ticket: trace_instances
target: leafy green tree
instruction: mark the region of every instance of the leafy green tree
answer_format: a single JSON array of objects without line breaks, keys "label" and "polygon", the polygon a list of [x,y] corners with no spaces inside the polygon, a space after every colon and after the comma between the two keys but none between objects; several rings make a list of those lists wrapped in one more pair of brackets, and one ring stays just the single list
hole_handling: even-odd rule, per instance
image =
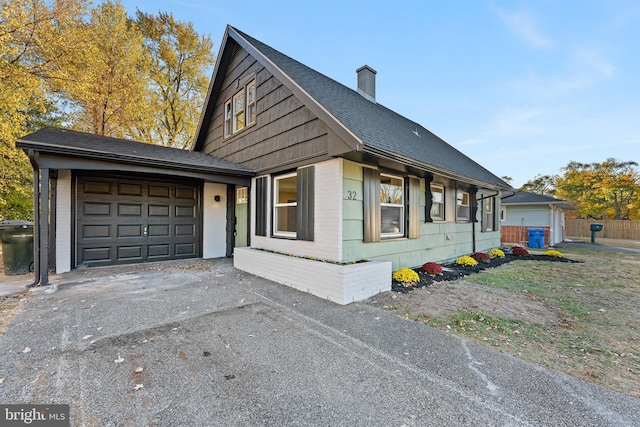
[{"label": "leafy green tree", "polygon": [[511,186],[513,185],[513,178],[509,176],[501,176],[500,178],[505,182]]},{"label": "leafy green tree", "polygon": [[139,12],[134,22],[118,0],[110,0],[91,7],[89,0],[0,0],[0,218],[32,218],[32,171],[27,157],[15,147],[15,142],[21,137],[46,125],[64,125],[80,130],[102,135],[137,139],[166,146],[185,147],[192,139],[207,90],[209,70],[214,62],[212,40],[196,33],[190,23],[177,22],[171,14],[147,15]]},{"label": "leafy green tree", "polygon": [[75,108],[71,121],[76,129],[95,134],[123,138],[131,136],[131,132],[147,104],[147,71],[150,66],[150,59],[144,44],[144,38],[133,21],[129,18],[123,5],[118,2],[107,1],[92,10],[90,20],[82,31],[77,33],[76,42],[79,48],[73,52],[72,59],[64,70],[66,75],[57,86]]},{"label": "leafy green tree", "polygon": [[637,169],[638,163],[631,161],[623,162],[610,158],[603,162],[586,164],[575,162],[571,162],[563,169],[564,173],[556,181],[557,195],[569,201],[574,205],[579,216],[600,219],[637,219],[640,206],[640,174]]},{"label": "leafy green tree", "polygon": [[520,190],[538,194],[550,196],[554,196],[556,192],[555,186],[555,182],[558,176],[555,175],[536,175],[533,180],[528,181],[519,188]]},{"label": "leafy green tree", "polygon": [[50,82],[61,78],[61,65],[75,47],[66,36],[70,29],[79,27],[86,9],[86,0],[60,0],[49,2],[41,0],[0,0],[0,209],[0,218],[25,219],[32,217],[32,178],[31,167],[26,156],[15,148],[15,141],[26,133],[35,130],[38,122],[51,115]]},{"label": "leafy green tree", "polygon": [[146,117],[140,119],[133,133],[138,139],[166,146],[184,148],[192,141],[208,86],[209,79],[207,73],[214,63],[213,44],[209,37],[201,36],[194,30],[192,24],[176,21],[172,14],[162,12],[155,16],[137,10],[136,23],[145,39],[145,44],[151,56],[149,99],[148,108],[145,113]]}]

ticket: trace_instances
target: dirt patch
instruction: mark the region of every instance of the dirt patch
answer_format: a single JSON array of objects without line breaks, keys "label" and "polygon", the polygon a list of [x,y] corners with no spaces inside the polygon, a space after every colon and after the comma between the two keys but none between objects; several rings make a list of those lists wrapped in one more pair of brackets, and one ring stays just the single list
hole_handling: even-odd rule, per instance
[{"label": "dirt patch", "polygon": [[461,311],[490,313],[496,316],[515,319],[524,319],[528,322],[544,325],[552,325],[558,323],[558,314],[550,307],[546,306],[543,302],[536,300],[535,296],[524,294],[520,295],[508,290],[481,285],[462,280],[452,282],[441,282],[405,293],[387,292],[377,296],[373,299],[372,304],[388,309],[393,308],[408,311],[415,315],[443,318],[449,314]]},{"label": "dirt patch", "polygon": [[18,295],[4,298],[0,298],[0,336],[4,334],[8,328],[9,325],[14,316],[19,313],[22,309],[22,301],[23,295]]}]

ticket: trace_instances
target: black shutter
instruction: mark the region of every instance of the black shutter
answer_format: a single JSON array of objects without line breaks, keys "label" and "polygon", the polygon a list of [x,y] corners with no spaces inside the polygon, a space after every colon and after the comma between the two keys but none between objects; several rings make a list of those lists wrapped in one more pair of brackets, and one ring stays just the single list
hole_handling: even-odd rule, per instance
[{"label": "black shutter", "polygon": [[297,169],[297,208],[296,236],[298,240],[314,241],[314,166]]},{"label": "black shutter", "polygon": [[378,170],[367,168],[363,168],[363,186],[364,242],[367,243],[380,241],[381,227],[380,192],[380,175]]},{"label": "black shutter", "polygon": [[477,222],[478,201],[477,200],[477,188],[474,187],[469,190],[470,198],[470,208],[471,222]]},{"label": "black shutter", "polygon": [[408,179],[409,183],[408,200],[408,206],[407,210],[408,214],[408,238],[413,239],[421,237],[420,236],[420,179],[412,177]]},{"label": "black shutter", "polygon": [[433,222],[431,215],[431,210],[433,202],[433,196],[431,190],[431,183],[434,178],[430,175],[425,176],[425,189],[426,187],[425,194],[425,222]]},{"label": "black shutter", "polygon": [[261,236],[267,236],[267,221],[268,199],[268,190],[267,192],[268,177],[260,177],[255,180],[256,194],[256,211],[255,234]]}]

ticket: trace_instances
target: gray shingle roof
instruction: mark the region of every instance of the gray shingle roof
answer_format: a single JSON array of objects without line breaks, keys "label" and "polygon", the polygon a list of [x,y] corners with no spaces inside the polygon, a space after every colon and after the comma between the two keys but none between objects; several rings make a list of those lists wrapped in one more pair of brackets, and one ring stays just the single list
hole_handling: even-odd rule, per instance
[{"label": "gray shingle roof", "polygon": [[244,166],[198,152],[167,147],[79,132],[51,127],[47,127],[23,137],[17,144],[19,148],[30,149],[35,149],[41,152],[77,157],[165,167],[170,168],[206,172],[250,176],[254,174],[251,170]]},{"label": "gray shingle roof", "polygon": [[271,61],[333,116],[353,133],[364,145],[365,150],[370,149],[378,155],[405,159],[417,163],[430,172],[444,173],[449,172],[455,176],[464,177],[500,188],[509,189],[508,184],[419,124],[400,115],[378,103],[369,101],[352,89],[308,67],[244,33],[230,26],[231,31],[227,30],[231,37],[241,37]]},{"label": "gray shingle roof", "polygon": [[508,196],[502,199],[502,205],[515,204],[548,204],[569,205],[569,203],[564,200],[555,198],[550,196],[542,195],[525,191],[516,190],[513,196]]}]

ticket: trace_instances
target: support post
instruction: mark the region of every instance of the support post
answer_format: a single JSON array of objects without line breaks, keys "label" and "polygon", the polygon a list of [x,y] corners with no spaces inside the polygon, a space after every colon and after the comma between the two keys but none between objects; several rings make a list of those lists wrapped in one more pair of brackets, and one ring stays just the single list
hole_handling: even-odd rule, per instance
[{"label": "support post", "polygon": [[49,243],[49,168],[45,168],[40,170],[41,174],[40,185],[40,198],[39,202],[40,208],[40,246],[39,250],[40,256],[40,285],[44,286],[48,285],[48,275],[49,253],[48,249]]}]

